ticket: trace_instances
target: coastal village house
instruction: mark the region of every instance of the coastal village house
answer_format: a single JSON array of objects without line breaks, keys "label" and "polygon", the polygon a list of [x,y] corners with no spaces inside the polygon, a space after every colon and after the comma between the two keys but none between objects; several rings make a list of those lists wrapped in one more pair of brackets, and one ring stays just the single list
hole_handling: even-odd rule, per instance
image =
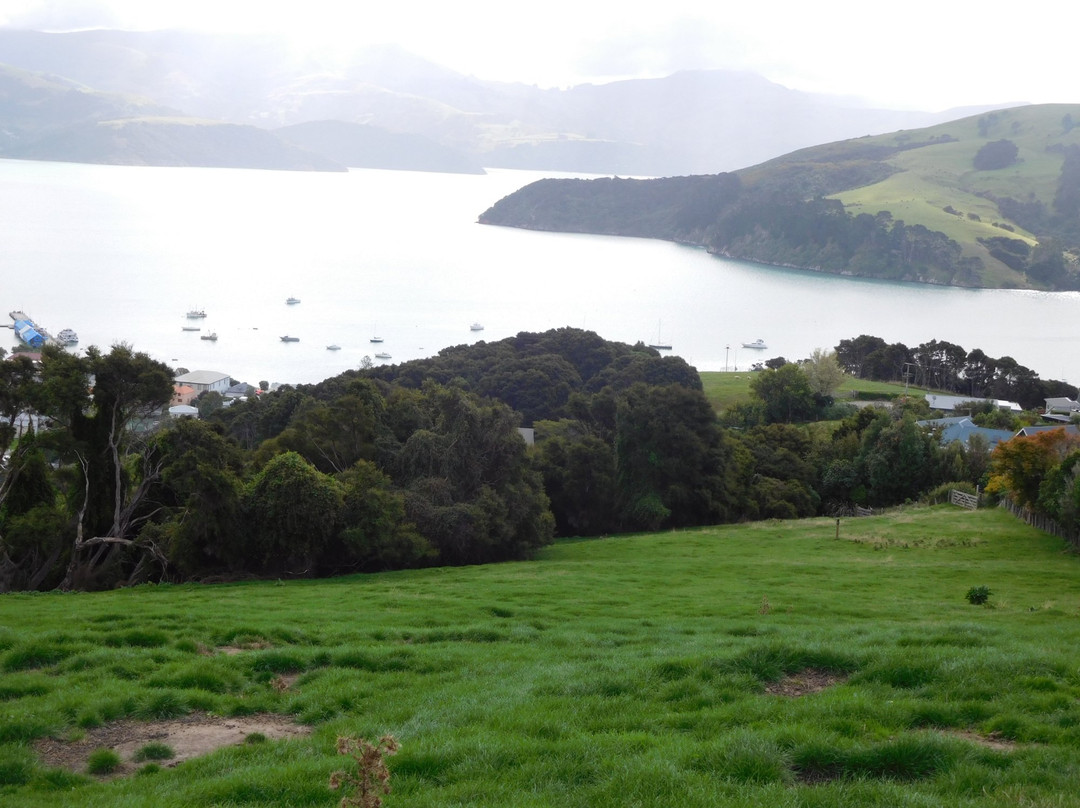
[{"label": "coastal village house", "polygon": [[972,435],[979,435],[984,439],[988,447],[992,449],[999,443],[1010,440],[1015,434],[1010,430],[991,429],[977,426],[969,416],[957,416],[917,421],[919,426],[934,428],[940,430],[940,440],[942,445],[954,442],[960,442],[966,447]]},{"label": "coastal village house", "polygon": [[966,409],[962,406],[970,401],[980,403],[989,402],[999,409],[1017,413],[1023,412],[1019,403],[1003,400],[974,398],[970,396],[957,396],[937,394],[926,394],[925,398],[931,409],[949,412],[956,412],[957,408]]},{"label": "coastal village house", "polygon": [[1053,420],[1068,423],[1071,419],[1073,415],[1080,414],[1080,403],[1074,400],[1063,397],[1045,398],[1045,403],[1044,418],[1048,420]]},{"label": "coastal village house", "polygon": [[196,396],[208,391],[214,391],[223,394],[230,388],[231,378],[228,374],[206,370],[196,370],[173,378],[176,385],[189,386],[195,391]]},{"label": "coastal village house", "polygon": [[182,384],[174,384],[174,391],[172,399],[170,403],[170,407],[190,405],[192,401],[199,393],[190,385]]}]

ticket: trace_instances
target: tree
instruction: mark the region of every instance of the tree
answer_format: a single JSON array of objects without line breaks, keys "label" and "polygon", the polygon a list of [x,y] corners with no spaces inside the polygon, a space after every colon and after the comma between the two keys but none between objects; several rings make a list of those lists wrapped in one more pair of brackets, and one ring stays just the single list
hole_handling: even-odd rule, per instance
[{"label": "tree", "polygon": [[1041,485],[1051,470],[1060,463],[1072,451],[1080,447],[1080,436],[1061,428],[1036,433],[1030,436],[1020,436],[998,444],[991,457],[990,476],[986,492],[1009,496],[1020,507],[1034,508],[1038,500]]},{"label": "tree", "polygon": [[561,536],[598,535],[618,529],[615,478],[615,457],[611,442],[598,437],[581,420],[539,421],[536,426],[537,441],[536,450],[537,464],[541,471],[558,532]]},{"label": "tree", "polygon": [[275,457],[252,479],[244,494],[244,506],[247,546],[252,561],[259,569],[277,574],[310,575],[315,574],[317,561],[335,534],[343,495],[342,486],[332,478],[320,472],[295,452],[286,452]]},{"label": "tree", "polygon": [[656,388],[639,383],[619,398],[616,417],[615,470],[618,502],[626,530],[654,530],[664,526],[684,526],[714,523],[732,518],[737,512],[737,494],[729,447],[716,422],[715,416],[703,393],[677,385]]},{"label": "tree", "polygon": [[343,488],[343,503],[340,515],[340,558],[326,558],[326,567],[358,567],[366,572],[413,567],[434,560],[438,552],[417,530],[407,518],[404,497],[401,492],[393,490],[390,478],[381,472],[370,461],[360,460],[350,469],[336,477]]},{"label": "tree", "polygon": [[836,351],[828,352],[816,347],[809,358],[802,366],[807,376],[811,391],[816,395],[823,397],[831,397],[834,390],[842,384],[844,377],[844,372],[837,359]]},{"label": "tree", "polygon": [[68,429],[64,449],[68,457],[75,459],[82,473],[83,490],[68,569],[60,587],[69,588],[80,582],[91,584],[97,571],[122,559],[124,551],[135,546],[134,536],[149,514],[144,509],[146,493],[160,474],[160,460],[148,451],[147,435],[153,424],[153,416],[170,400],[173,390],[171,371],[167,366],[120,343],[104,354],[91,345],[83,359],[49,346],[43,352],[39,410],[51,416]]},{"label": "tree", "polygon": [[977,170],[992,170],[1004,168],[1016,162],[1018,154],[1018,147],[1011,140],[1002,139],[984,144],[977,152],[973,160],[974,166]]},{"label": "tree", "polygon": [[914,417],[908,414],[901,419],[887,424],[876,422],[866,431],[859,463],[870,504],[880,506],[897,504],[909,499],[913,500],[935,483],[940,447],[929,431],[918,426]]},{"label": "tree", "polygon": [[184,418],[173,421],[155,437],[153,450],[162,458],[160,480],[150,494],[164,510],[154,523],[168,526],[157,538],[144,530],[140,535],[144,541],[162,541],[170,561],[185,576],[206,572],[221,572],[228,569],[244,569],[247,561],[242,540],[244,520],[241,516],[243,456],[235,442],[225,437],[223,428],[200,420]]},{"label": "tree", "polygon": [[813,414],[816,407],[808,376],[801,367],[795,364],[788,364],[776,369],[767,369],[758,373],[750,384],[752,393],[764,403],[765,415],[767,423],[790,423],[809,419]]},{"label": "tree", "polygon": [[460,389],[426,383],[419,397],[402,397],[410,432],[393,459],[393,481],[406,489],[406,512],[422,534],[438,548],[442,564],[468,564],[525,557],[552,540],[554,525],[541,477],[526,454],[526,446],[517,429],[516,415],[503,403],[480,399]]}]

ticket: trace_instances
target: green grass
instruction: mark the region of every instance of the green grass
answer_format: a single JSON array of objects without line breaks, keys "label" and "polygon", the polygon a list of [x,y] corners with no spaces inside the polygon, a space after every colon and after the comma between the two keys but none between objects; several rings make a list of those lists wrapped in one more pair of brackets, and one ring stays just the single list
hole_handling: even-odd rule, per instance
[{"label": "green grass", "polygon": [[[985,268],[981,286],[1025,286],[1027,279],[994,258],[976,239],[1002,236],[1034,243],[1033,235],[1003,217],[987,195],[1025,200],[1038,199],[1051,209],[1064,157],[1055,146],[1080,144],[1080,127],[1064,133],[1061,121],[1066,113],[1080,120],[1080,108],[1076,105],[1044,105],[999,111],[994,122],[984,134],[979,128],[980,115],[912,132],[904,132],[860,139],[860,142],[895,145],[905,138],[920,140],[949,134],[955,141],[901,151],[886,161],[901,171],[878,183],[848,190],[835,195],[852,215],[888,210],[895,219],[941,231],[961,245],[964,255],[981,257]],[[1020,150],[1016,164],[999,170],[975,171],[972,158],[984,143],[1002,139],[1010,139]],[[993,226],[994,221],[1012,224],[1013,233]],[[949,206],[960,215],[944,211]]]},{"label": "green grass", "polygon": [[[721,412],[734,404],[746,403],[752,400],[750,384],[756,373],[749,371],[730,372],[712,371],[699,372],[706,397],[717,412]],[[894,396],[905,392],[905,385],[857,379],[846,375],[844,381],[834,394],[835,401],[842,402],[853,397],[854,392]],[[925,391],[912,387],[907,392],[916,395],[922,395]],[[793,361],[806,357],[788,357]]]},{"label": "green grass", "polygon": [[[841,522],[839,542],[834,519],[763,523],[558,543],[530,562],[357,576],[334,580],[142,587],[92,594],[0,596],[0,658],[6,695],[0,702],[0,804],[18,806],[328,806],[337,803],[327,779],[346,762],[334,753],[337,736],[396,736],[402,748],[389,762],[394,790],[385,806],[837,806],[1080,806],[1080,561],[1059,542],[995,510],[969,512],[939,506]],[[179,765],[106,782],[42,767],[31,749],[35,738],[76,736],[80,727],[183,713],[192,709],[227,716],[269,712],[292,715],[314,729],[308,738],[241,744]],[[798,697],[772,694],[770,686],[809,669],[834,679],[830,688]],[[981,584],[994,590],[987,606],[972,607],[964,595]],[[153,641],[115,644],[108,639],[136,629]],[[241,653],[204,653],[225,644],[248,645]],[[297,677],[285,690],[274,685],[286,673]]]}]

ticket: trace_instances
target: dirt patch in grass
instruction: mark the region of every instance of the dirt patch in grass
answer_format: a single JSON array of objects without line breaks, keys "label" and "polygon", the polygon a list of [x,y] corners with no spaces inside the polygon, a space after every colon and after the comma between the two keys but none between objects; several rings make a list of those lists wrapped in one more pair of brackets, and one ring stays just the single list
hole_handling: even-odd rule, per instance
[{"label": "dirt patch in grass", "polygon": [[767,685],[765,689],[768,694],[790,697],[797,697],[817,693],[842,682],[846,680],[846,676],[835,672],[821,669],[809,668],[787,676],[779,681]]},{"label": "dirt patch in grass", "polygon": [[43,765],[82,773],[86,773],[87,761],[91,753],[100,748],[112,749],[121,758],[121,764],[111,776],[131,774],[143,764],[134,762],[135,752],[150,743],[163,744],[173,749],[174,756],[166,760],[157,761],[159,765],[169,767],[189,759],[207,754],[219,748],[243,743],[251,736],[261,736],[267,740],[302,736],[310,733],[310,728],[299,725],[284,717],[268,714],[228,718],[195,714],[181,718],[155,722],[123,721],[88,730],[83,738],[73,741],[44,739],[34,745]]},{"label": "dirt patch in grass", "polygon": [[1000,751],[1014,751],[1018,746],[1015,742],[999,737],[994,734],[984,735],[971,731],[950,731],[948,734],[979,745],[988,748]]},{"label": "dirt patch in grass", "polygon": [[218,646],[214,652],[230,656],[236,655],[244,652],[256,650],[264,650],[272,648],[272,644],[265,642],[253,642],[240,645],[230,645]]}]

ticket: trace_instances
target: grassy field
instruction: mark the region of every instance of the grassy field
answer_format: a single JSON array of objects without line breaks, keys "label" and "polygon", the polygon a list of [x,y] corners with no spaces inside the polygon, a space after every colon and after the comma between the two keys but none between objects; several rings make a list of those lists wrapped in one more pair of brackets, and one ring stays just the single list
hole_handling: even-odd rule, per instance
[{"label": "grassy field", "polygon": [[[345,762],[335,754],[336,737],[395,735],[402,749],[391,761],[391,806],[1080,806],[1080,563],[1059,541],[1021,525],[1004,512],[933,508],[857,520],[824,519],[756,524],[560,543],[531,562],[306,581],[144,587],[99,593],[0,596],[0,804],[7,806],[331,806],[341,798],[328,790],[328,776]],[[152,722],[201,711],[228,716],[286,714],[314,729],[308,737],[233,746],[170,768],[151,763],[132,776],[109,780],[40,765],[33,747],[47,737],[72,741],[123,718]],[[964,594],[981,584],[993,591],[987,606],[970,606]]]},{"label": "grassy field", "polygon": [[[1075,105],[1049,105],[1000,111],[991,115],[976,116],[912,132],[902,132],[861,139],[867,143],[895,144],[945,135],[955,140],[900,152],[887,160],[901,171],[878,183],[848,190],[835,195],[852,215],[887,210],[910,225],[917,223],[941,232],[960,243],[965,255],[981,257],[985,266],[984,286],[1022,284],[1024,279],[989,254],[978,238],[1006,237],[1020,239],[1032,244],[1036,240],[1014,222],[1012,232],[993,227],[995,221],[1006,221],[986,195],[1011,197],[1022,200],[1039,199],[1049,208],[1054,197],[1064,157],[1059,146],[1080,143],[1080,127],[1065,131],[1062,121],[1065,115],[1080,116],[1080,108]],[[1019,151],[1017,162],[1006,169],[975,171],[972,158],[983,144],[1005,138],[1015,143]],[[955,213],[944,211],[949,206]]]},{"label": "grassy field", "polygon": [[[699,372],[706,397],[717,412],[721,412],[732,404],[749,402],[752,397],[749,385],[755,374],[749,371],[729,372]],[[891,395],[902,394],[905,390],[903,385],[858,379],[846,375],[844,382],[834,394],[835,400],[841,402],[849,399],[853,391]],[[909,393],[921,395],[926,391],[912,387],[908,389]]]}]

